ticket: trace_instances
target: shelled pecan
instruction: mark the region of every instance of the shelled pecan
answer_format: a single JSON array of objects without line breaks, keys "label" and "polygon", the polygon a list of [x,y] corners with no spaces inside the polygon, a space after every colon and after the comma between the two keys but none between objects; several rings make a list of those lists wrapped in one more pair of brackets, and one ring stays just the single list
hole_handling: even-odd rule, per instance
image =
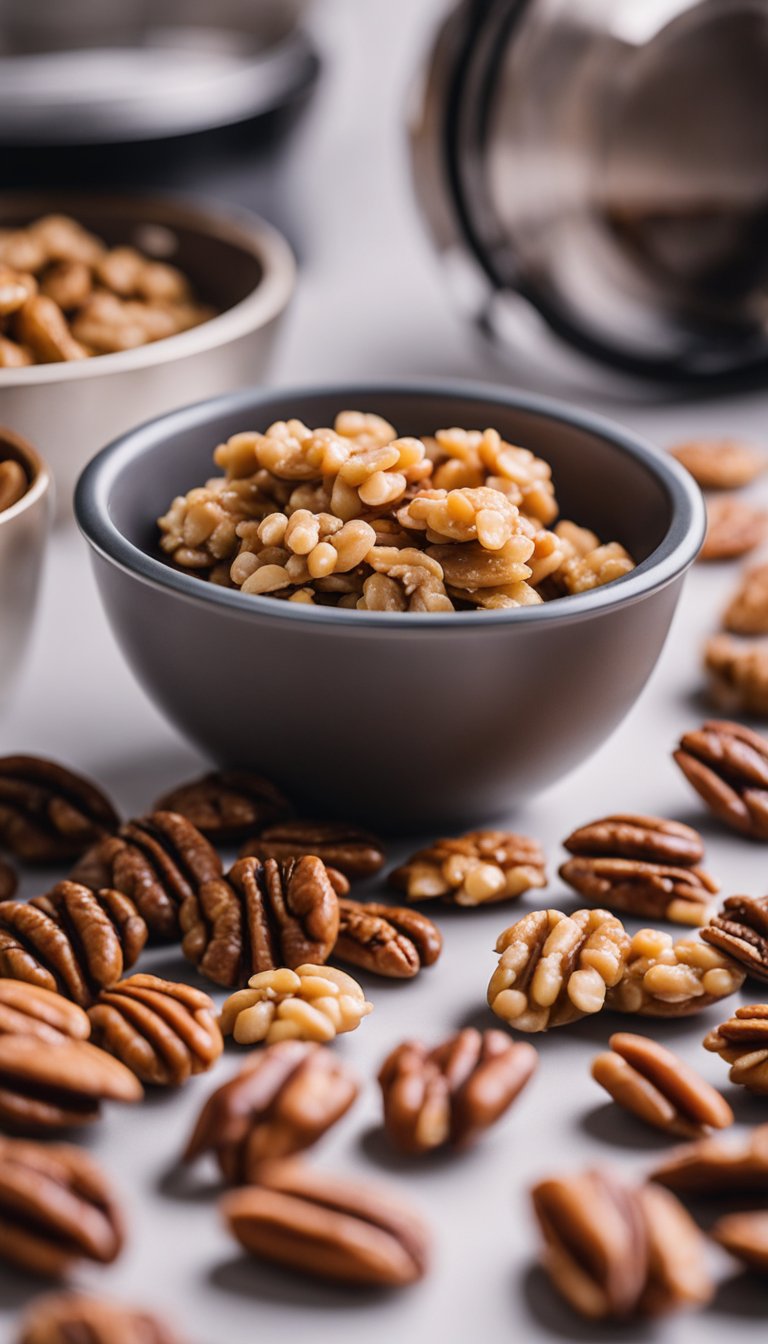
[{"label": "shelled pecan", "polygon": [[765,459],[762,453],[751,445],[737,440],[728,439],[716,440],[701,439],[683,442],[669,450],[691,474],[703,490],[724,490],[737,489],[751,483],[765,469]]},{"label": "shelled pecan", "polygon": [[721,561],[738,558],[755,549],[765,538],[767,521],[765,513],[747,500],[715,496],[706,500],[707,528],[704,542],[698,557],[699,561]]},{"label": "shelled pecan", "polygon": [[719,1054],[722,1059],[730,1065],[729,1078],[733,1084],[743,1086],[756,1095],[768,1095],[768,1004],[755,1004],[738,1008],[731,1018],[709,1032],[703,1042],[705,1049]]},{"label": "shelled pecan", "polygon": [[536,1032],[570,1023],[603,1008],[607,992],[621,980],[630,943],[629,937],[620,921],[607,910],[589,909],[566,915],[556,910],[542,910],[530,912],[501,934],[495,944],[501,958],[488,986],[488,1003],[496,1014],[519,1031]]},{"label": "shelled pecan", "polygon": [[113,887],[130,897],[145,920],[151,936],[158,940],[168,940],[179,935],[179,907],[192,898],[201,884],[222,876],[222,864],[216,852],[206,838],[184,817],[176,813],[159,811],[125,824],[116,836],[107,839],[87,852],[73,870],[72,877],[90,887]]},{"label": "shelled pecan", "polygon": [[626,1320],[637,1317],[662,1315],[683,1308],[707,1304],[715,1290],[707,1270],[704,1237],[681,1204],[668,1192],[649,1186],[633,1188],[606,1171],[590,1170],[575,1176],[543,1180],[532,1189],[532,1201],[544,1241],[543,1261],[554,1286],[577,1313],[590,1320]]},{"label": "shelled pecan", "polygon": [[184,955],[212,982],[227,987],[241,986],[253,974],[283,966],[291,969],[306,962],[323,965],[333,949],[339,928],[339,902],[322,859],[310,856],[284,860],[248,858],[238,860],[226,876],[204,883],[182,904],[179,914]]},{"label": "shelled pecan", "polygon": [[724,1129],[734,1122],[733,1112],[724,1098],[693,1069],[671,1051],[647,1037],[628,1033],[614,1033],[609,1039],[610,1049],[596,1057],[592,1065],[592,1076],[617,1103],[653,1127],[678,1136],[691,1139],[705,1136],[713,1129]]},{"label": "shelled pecan", "polygon": [[0,758],[0,846],[25,862],[37,864],[56,863],[77,857],[102,836],[116,830],[119,819],[112,805],[100,789],[89,780],[52,761],[33,756],[12,755]]},{"label": "shelled pecan", "polygon": [[761,635],[768,634],[768,563],[751,567],[741,576],[738,588],[732,597],[725,611],[722,622],[724,629],[735,635]]},{"label": "shelled pecan", "polygon": [[296,1040],[282,1040],[268,1046],[248,1060],[239,1073],[216,1090],[203,1106],[184,1154],[184,1162],[192,1162],[205,1152],[214,1152],[224,1178],[234,1185],[257,1180],[261,1163],[289,1157],[314,1145],[349,1109],[358,1095],[358,1084],[345,1065],[325,1046]]},{"label": "shelled pecan", "polygon": [[363,878],[378,872],[385,862],[380,840],[368,832],[342,824],[296,820],[270,826],[244,844],[239,852],[241,857],[253,856],[263,861],[293,859],[306,855],[318,856],[329,867],[338,870],[351,879]]},{"label": "shelled pecan", "polygon": [[165,1323],[155,1316],[140,1310],[84,1295],[78,1292],[50,1296],[36,1300],[25,1314],[14,1344],[181,1344],[179,1338]]},{"label": "shelled pecan", "polygon": [[700,932],[703,939],[738,964],[747,975],[760,981],[768,981],[768,897],[754,898],[747,896],[736,895],[726,899],[720,910]]},{"label": "shelled pecan", "polygon": [[333,954],[337,959],[372,973],[396,979],[413,978],[421,968],[436,963],[442,949],[442,936],[434,923],[425,916],[412,909],[371,902],[362,903],[347,899],[339,899],[339,931]]},{"label": "shelled pecan", "polygon": [[15,894],[18,884],[18,879],[15,871],[10,864],[0,858],[0,902],[11,899]]},{"label": "shelled pecan", "polygon": [[538,1055],[531,1044],[511,1041],[503,1032],[492,1030],[482,1032],[467,1027],[431,1050],[418,1041],[405,1041],[388,1055],[378,1074],[382,1094],[385,1128],[394,1145],[407,1153],[420,1154],[448,1145],[459,1148],[468,1146],[503,1115],[523,1089],[537,1067]]},{"label": "shelled pecan", "polygon": [[0,1138],[0,1259],[16,1268],[48,1277],[60,1277],[68,1274],[81,1260],[110,1265],[119,1255],[123,1242],[122,1220],[108,1183],[96,1161],[72,1145],[50,1144]]},{"label": "shelled pecan", "polygon": [[668,866],[657,862],[644,862],[636,859],[599,857],[594,858],[578,855],[565,862],[559,869],[559,876],[577,891],[582,898],[596,905],[641,917],[657,918],[697,926],[705,923],[711,911],[713,895],[719,891],[718,884],[706,873],[699,869]]},{"label": "shelled pecan", "polygon": [[208,1070],[223,1051],[223,1041],[216,1021],[214,1004],[207,994],[191,986],[171,982],[149,974],[136,974],[103,991],[89,1013],[94,1041],[119,1060],[139,1079],[154,1086],[180,1086],[192,1076]]},{"label": "shelled pecan", "polygon": [[768,1211],[734,1213],[723,1217],[716,1222],[710,1230],[710,1236],[732,1255],[750,1269],[762,1275],[768,1275]]},{"label": "shelled pecan", "polygon": [[38,1035],[0,1035],[0,1128],[31,1137],[90,1123],[99,1118],[101,1103],[108,1100],[129,1103],[140,1101],[144,1091],[134,1075],[118,1061],[83,1039],[44,1040]]},{"label": "shelled pecan", "polygon": [[699,1011],[736,991],[744,981],[744,974],[730,957],[723,956],[700,940],[692,937],[675,941],[670,935],[654,929],[642,929],[633,936],[621,980],[608,991],[606,1006],[614,1011],[650,1016],[685,1016]]},{"label": "shelled pecan", "polygon": [[90,1022],[84,1010],[58,993],[21,981],[3,978],[0,982],[0,1035],[19,1035],[35,1037],[53,1043],[64,1039],[85,1040],[90,1034]]},{"label": "shelled pecan", "polygon": [[676,763],[713,813],[729,827],[753,839],[768,840],[768,739],[736,723],[722,720],[711,720],[704,723],[701,729],[684,734],[678,749],[673,753]]},{"label": "shelled pecan", "polygon": [[409,1208],[376,1187],[338,1180],[289,1161],[262,1168],[258,1184],[231,1192],[221,1201],[222,1216],[233,1235],[250,1254],[302,1274],[350,1284],[402,1287],[423,1277],[428,1266],[430,1237],[423,1223]]},{"label": "shelled pecan", "polygon": [[755,1128],[745,1137],[729,1143],[713,1138],[702,1139],[677,1150],[652,1172],[652,1179],[677,1193],[694,1197],[722,1197],[731,1198],[741,1196],[760,1199],[768,1193],[768,1123]]},{"label": "shelled pecan", "polygon": [[290,817],[292,809],[287,799],[273,783],[252,771],[240,768],[210,772],[200,778],[180,785],[164,794],[155,804],[153,810],[177,813],[187,818],[204,836],[215,842],[228,843],[242,840],[254,832]]},{"label": "shelled pecan", "polygon": [[458,906],[473,906],[516,898],[526,890],[546,886],[545,858],[538,842],[521,835],[495,830],[469,831],[461,837],[440,839],[411,856],[409,860],[391,873],[389,880],[394,887],[405,890],[408,899],[413,902],[437,898]]},{"label": "shelled pecan", "polygon": [[94,891],[79,883],[64,881],[57,884],[47,895],[34,898],[27,903],[11,901],[0,904],[0,975],[63,994],[82,1007],[88,1007],[101,989],[114,983],[135,963],[147,940],[147,927],[132,901],[120,892],[108,889]]},{"label": "shelled pecan", "polygon": [[738,640],[728,635],[718,634],[707,641],[704,654],[704,665],[708,681],[708,695],[712,704],[722,712],[752,716],[764,719],[768,718],[768,643],[764,640],[760,642]]},{"label": "shelled pecan", "polygon": [[337,1035],[357,1029],[363,1017],[372,1011],[373,1005],[367,1001],[359,984],[350,976],[336,968],[306,964],[295,969],[279,968],[251,976],[247,988],[237,991],[224,1002],[220,1020],[223,1036],[232,1035],[239,1044],[271,1043],[286,1039],[328,1042]]}]

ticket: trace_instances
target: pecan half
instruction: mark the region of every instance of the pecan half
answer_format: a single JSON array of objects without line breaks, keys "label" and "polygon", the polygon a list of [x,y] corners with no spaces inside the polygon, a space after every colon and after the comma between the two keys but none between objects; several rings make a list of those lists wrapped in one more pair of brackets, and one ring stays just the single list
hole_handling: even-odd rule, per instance
[{"label": "pecan half", "polygon": [[675,867],[632,859],[577,856],[565,862],[559,869],[559,876],[577,891],[581,897],[592,904],[645,918],[658,918],[696,926],[705,923],[711,913],[713,896],[719,889],[718,884],[701,869]]},{"label": "pecan half", "polygon": [[256,831],[283,820],[292,813],[291,805],[279,789],[267,779],[249,770],[232,769],[211,772],[193,781],[180,785],[163,795],[155,804],[153,811],[169,811],[183,815],[204,835],[213,841],[224,842],[240,841]]},{"label": "pecan half", "polygon": [[394,1145],[407,1153],[420,1154],[445,1146],[467,1147],[504,1114],[534,1073],[539,1057],[531,1044],[511,1041],[503,1032],[492,1030],[482,1032],[467,1027],[430,1051],[421,1042],[407,1041],[392,1050],[377,1075],[382,1094],[385,1128]]},{"label": "pecan half", "polygon": [[750,567],[741,577],[739,586],[729,602],[723,617],[723,627],[732,634],[743,635],[759,635],[768,634],[768,563]]},{"label": "pecan half", "polygon": [[261,1163],[288,1157],[313,1146],[349,1109],[358,1095],[358,1084],[346,1067],[324,1045],[285,1039],[268,1046],[248,1061],[237,1075],[212,1094],[203,1107],[184,1154],[184,1162],[191,1162],[207,1151],[215,1153],[224,1178],[235,1185],[257,1180]]},{"label": "pecan half", "polygon": [[765,459],[761,452],[749,444],[733,439],[711,440],[704,439],[687,441],[671,449],[671,453],[691,474],[702,489],[723,490],[740,488],[751,483],[765,468]]},{"label": "pecan half", "polygon": [[698,557],[699,561],[721,561],[740,557],[757,547],[764,539],[766,531],[766,514],[746,501],[738,498],[715,497],[707,499],[707,529],[704,543]]},{"label": "pecan half", "polygon": [[400,1287],[422,1278],[428,1265],[429,1235],[423,1223],[410,1209],[375,1187],[337,1180],[291,1162],[271,1164],[260,1172],[259,1184],[232,1192],[223,1198],[220,1209],[231,1233],[250,1254],[302,1274],[352,1284]]},{"label": "pecan half", "polygon": [[178,1336],[156,1317],[142,1311],[75,1293],[68,1293],[46,1297],[33,1303],[25,1315],[15,1344],[96,1344],[181,1344]]},{"label": "pecan half", "polygon": [[722,1059],[730,1065],[729,1079],[732,1083],[743,1086],[756,1095],[768,1095],[768,1004],[756,1004],[738,1008],[732,1017],[708,1033],[703,1042],[705,1049],[719,1054]]},{"label": "pecan half", "polygon": [[752,1129],[747,1136],[730,1144],[714,1138],[702,1139],[678,1150],[652,1172],[652,1180],[678,1193],[695,1197],[741,1196],[758,1197],[768,1194],[768,1124]]},{"label": "pecan half", "polygon": [[729,958],[722,955],[698,939],[688,938],[675,941],[670,935],[654,929],[641,929],[633,936],[621,979],[608,993],[606,1006],[615,1011],[650,1016],[682,1016],[694,1013],[735,992],[743,982],[745,973]]},{"label": "pecan half", "polygon": [[565,1178],[551,1178],[538,1183],[532,1190],[532,1202],[544,1240],[543,1261],[554,1286],[577,1313],[590,1320],[621,1319],[665,1314],[683,1307],[704,1304],[711,1298],[714,1288],[706,1269],[704,1238],[681,1204],[667,1192],[648,1186],[633,1189],[608,1172],[593,1170]]},{"label": "pecan half", "polygon": [[33,756],[14,755],[0,758],[0,845],[25,862],[43,864],[60,862],[77,856],[102,836],[115,830],[119,824],[119,819],[109,800],[91,781],[51,761]]},{"label": "pecan half", "polygon": [[333,949],[339,928],[339,902],[322,859],[308,855],[300,858],[283,860],[250,858],[238,860],[226,876],[203,884],[181,906],[179,914],[183,952],[210,981],[228,987],[241,985],[253,974],[282,966],[292,968],[307,962],[323,965]]},{"label": "pecan half", "polygon": [[216,851],[191,822],[177,813],[158,811],[147,817],[131,821],[121,828],[118,835],[107,839],[84,855],[73,871],[72,878],[92,888],[113,887],[130,897],[145,920],[151,936],[158,940],[172,939],[179,935],[178,911],[181,905],[192,897],[201,884],[222,876],[222,865]]},{"label": "pecan half", "polygon": [[20,1140],[0,1139],[0,1259],[17,1268],[49,1277],[63,1277],[82,1260],[111,1264],[121,1252],[123,1241],[122,1221],[108,1184],[99,1166],[84,1152],[70,1145],[46,1145]]},{"label": "pecan half", "polygon": [[676,763],[713,813],[729,827],[753,839],[768,840],[768,739],[736,723],[719,720],[711,720],[704,723],[701,729],[684,735],[679,748],[673,754]]},{"label": "pecan half", "polygon": [[592,1066],[592,1076],[617,1103],[653,1127],[686,1138],[702,1138],[713,1129],[724,1129],[734,1122],[733,1112],[721,1094],[670,1050],[645,1036],[628,1033],[614,1033],[609,1039],[610,1049],[596,1057]]},{"label": "pecan half", "polygon": [[500,935],[496,943],[496,951],[502,954],[488,988],[488,1003],[496,1014],[518,1030],[534,1033],[570,1023],[603,1007],[608,989],[620,981],[630,943],[629,937],[620,921],[605,909],[578,910],[570,916],[556,910],[531,911]]},{"label": "pecan half", "polygon": [[137,959],[147,940],[147,927],[132,901],[117,890],[93,891],[77,882],[65,881],[57,884],[46,896],[37,897],[26,903],[13,901],[0,904],[0,975],[29,983],[62,994],[82,1007],[88,1007],[101,989],[115,982]]},{"label": "pecan half", "polygon": [[417,852],[405,863],[391,872],[389,880],[394,887],[405,890],[408,899],[415,902],[439,897],[453,905],[472,906],[515,898],[525,891],[546,886],[545,860],[539,842],[520,835],[496,830],[477,830],[456,838],[439,839],[430,846]]},{"label": "pecan half", "polygon": [[700,933],[703,939],[738,964],[746,974],[759,981],[768,981],[768,899],[737,895],[726,899],[718,913]]},{"label": "pecan half", "polygon": [[15,1133],[32,1136],[90,1123],[98,1119],[102,1101],[136,1102],[142,1099],[143,1091],[135,1077],[118,1061],[88,1042],[77,1039],[43,1040],[40,1036],[2,1035],[0,1039],[0,1126]]},{"label": "pecan half", "polygon": [[223,1042],[215,1017],[215,1007],[208,995],[193,987],[168,981],[149,974],[136,974],[104,991],[89,1012],[94,1041],[124,1063],[133,1075],[147,1083],[158,1086],[180,1086],[192,1076],[209,1069],[222,1052]]},{"label": "pecan half", "polygon": [[34,1036],[51,1043],[65,1039],[86,1040],[90,1034],[90,1022],[84,1010],[61,995],[25,982],[8,979],[0,979],[0,1035],[15,1035]]},{"label": "pecan half", "polygon": [[14,896],[18,883],[17,876],[12,866],[0,858],[0,902],[10,899]]},{"label": "pecan half", "polygon": [[279,968],[251,976],[247,988],[237,991],[224,1002],[220,1020],[223,1036],[232,1035],[239,1044],[272,1043],[285,1038],[326,1042],[338,1035],[356,1029],[363,1017],[372,1011],[373,1005],[366,1001],[362,988],[352,977],[336,968],[306,964],[295,969]]},{"label": "pecan half", "polygon": [[635,859],[643,862],[683,868],[692,868],[704,859],[704,847],[700,834],[693,828],[676,821],[638,814],[613,814],[576,829],[563,842],[564,848],[574,855]]},{"label": "pecan half", "polygon": [[749,1268],[763,1275],[768,1275],[768,1211],[734,1213],[719,1219],[710,1230],[710,1236],[732,1255]]},{"label": "pecan half", "polygon": [[423,967],[436,963],[442,949],[442,936],[433,922],[413,909],[374,903],[362,903],[342,898],[339,902],[339,932],[333,952],[338,959],[375,974],[397,979],[412,978]]},{"label": "pecan half", "polygon": [[380,841],[370,833],[340,824],[297,820],[271,826],[244,844],[240,851],[240,857],[253,856],[264,861],[268,859],[283,860],[309,855],[318,856],[329,867],[337,869],[347,877],[354,879],[367,877],[379,871],[385,861]]},{"label": "pecan half", "polygon": [[708,693],[711,703],[722,712],[748,715],[763,719],[768,718],[768,641],[755,642],[736,639],[728,635],[720,634],[708,640],[705,647],[704,664],[708,679]]}]

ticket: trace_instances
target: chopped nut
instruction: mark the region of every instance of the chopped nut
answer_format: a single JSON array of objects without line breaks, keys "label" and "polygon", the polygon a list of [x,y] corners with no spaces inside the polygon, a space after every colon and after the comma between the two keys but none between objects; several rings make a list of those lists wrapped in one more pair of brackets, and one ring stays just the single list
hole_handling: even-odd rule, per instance
[{"label": "chopped nut", "polygon": [[223,1044],[215,1016],[214,1004],[208,995],[190,986],[161,979],[153,975],[137,974],[103,991],[89,1013],[94,1041],[119,1059],[139,1080],[157,1086],[180,1086],[192,1076],[209,1069],[222,1052]]},{"label": "chopped nut", "polygon": [[294,969],[282,968],[262,972],[250,978],[247,988],[236,992],[225,1001],[221,1016],[221,1028],[224,1035],[232,1035],[239,1044],[272,1043],[279,1040],[292,1039],[326,1042],[338,1035],[356,1029],[363,1017],[372,1011],[373,1005],[366,1001],[362,989],[352,977],[335,968],[305,964]]},{"label": "chopped nut", "polygon": [[413,978],[421,968],[435,963],[442,949],[442,936],[432,921],[412,909],[341,899],[339,903],[339,932],[333,952],[336,958],[372,973],[391,978]]},{"label": "chopped nut", "polygon": [[758,980],[768,981],[768,898],[755,898],[737,895],[726,899],[720,911],[702,931],[702,937],[710,944],[735,962],[743,972]]},{"label": "chopped nut", "polygon": [[0,845],[25,862],[37,864],[57,863],[77,856],[102,836],[116,829],[120,821],[108,799],[92,782],[51,761],[39,757],[16,755],[0,758]]},{"label": "chopped nut", "polygon": [[704,440],[687,441],[671,449],[671,453],[691,474],[703,490],[725,490],[736,489],[749,484],[764,470],[765,460],[762,454],[752,446],[737,440]]},{"label": "chopped nut", "polygon": [[750,1269],[762,1275],[768,1274],[768,1212],[743,1212],[728,1215],[718,1220],[710,1230],[710,1236],[732,1255]]},{"label": "chopped nut", "polygon": [[614,1033],[609,1039],[610,1049],[596,1057],[592,1066],[592,1076],[617,1103],[653,1127],[686,1138],[698,1138],[707,1135],[712,1128],[721,1129],[730,1126],[734,1119],[731,1108],[722,1096],[674,1053],[647,1037],[628,1033]]},{"label": "chopped nut", "polygon": [[725,497],[715,497],[707,500],[707,528],[705,540],[698,557],[699,561],[720,561],[740,557],[757,547],[764,539],[766,532],[766,514],[744,500]]},{"label": "chopped nut", "polygon": [[621,979],[609,990],[606,1006],[615,1011],[650,1016],[682,1016],[694,1013],[735,992],[743,984],[744,974],[730,958],[721,955],[703,942],[694,938],[680,939],[675,943],[670,935],[654,929],[641,929],[632,939]]},{"label": "chopped nut", "polygon": [[722,1059],[730,1065],[729,1080],[736,1085],[741,1085],[756,1095],[768,1095],[768,1004],[756,1004],[738,1008],[732,1017],[708,1033],[703,1042],[705,1049],[719,1054]]},{"label": "chopped nut", "polygon": [[652,1173],[652,1180],[659,1183],[680,1194],[701,1197],[723,1196],[729,1198],[743,1194],[752,1197],[768,1194],[768,1124],[753,1129],[746,1137],[728,1144],[717,1138],[702,1139],[677,1150]]},{"label": "chopped nut", "polygon": [[768,840],[768,740],[753,731],[728,721],[711,720],[704,723],[702,729],[684,734],[679,747],[672,756],[688,780],[714,814],[729,827],[755,840]]},{"label": "chopped nut", "polygon": [[36,1300],[25,1314],[16,1344],[73,1344],[76,1340],[86,1344],[180,1344],[178,1337],[161,1321],[153,1315],[76,1293],[68,1293]]},{"label": "chopped nut", "polygon": [[748,715],[763,719],[768,718],[768,640],[759,643],[735,639],[728,635],[717,635],[710,639],[705,646],[704,664],[708,677],[708,692],[711,702],[722,712]]},{"label": "chopped nut", "polygon": [[101,1101],[138,1102],[143,1096],[141,1085],[124,1065],[87,1041],[65,1037],[55,1040],[47,1040],[38,1035],[0,1035],[0,1127],[25,1136],[43,1135],[90,1123],[99,1118]]},{"label": "chopped nut", "polygon": [[198,779],[176,787],[158,799],[153,810],[174,812],[187,818],[201,833],[214,842],[230,842],[242,840],[254,831],[283,820],[291,814],[291,805],[279,789],[268,780],[248,770],[225,770],[212,772]]},{"label": "chopped nut", "polygon": [[540,845],[527,837],[503,831],[480,830],[471,831],[460,837],[440,839],[427,848],[419,851],[390,874],[390,884],[405,891],[409,900],[414,902],[438,898],[455,905],[467,907],[511,899],[532,888],[540,888],[546,885],[545,861]]},{"label": "chopped nut", "polygon": [[367,877],[379,871],[385,861],[380,841],[370,833],[356,828],[335,823],[304,821],[298,820],[269,826],[246,843],[240,850],[240,857],[254,856],[264,861],[268,859],[284,860],[309,855],[319,856],[328,868],[336,869],[351,879]]}]

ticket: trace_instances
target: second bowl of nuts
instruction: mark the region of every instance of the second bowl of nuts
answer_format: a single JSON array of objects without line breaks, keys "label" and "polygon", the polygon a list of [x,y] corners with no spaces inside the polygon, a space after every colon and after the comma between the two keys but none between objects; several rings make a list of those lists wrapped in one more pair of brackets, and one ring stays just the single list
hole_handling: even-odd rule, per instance
[{"label": "second bowl of nuts", "polygon": [[313,807],[406,829],[489,820],[552,783],[583,761],[618,724],[644,686],[665,640],[684,577],[704,538],[704,508],[698,489],[678,465],[610,423],[561,405],[488,388],[405,385],[246,393],[199,404],[143,426],[105,449],[83,473],[76,497],[77,520],[91,545],[102,599],[123,652],[149,693],[184,733],[217,761],[255,766]]}]

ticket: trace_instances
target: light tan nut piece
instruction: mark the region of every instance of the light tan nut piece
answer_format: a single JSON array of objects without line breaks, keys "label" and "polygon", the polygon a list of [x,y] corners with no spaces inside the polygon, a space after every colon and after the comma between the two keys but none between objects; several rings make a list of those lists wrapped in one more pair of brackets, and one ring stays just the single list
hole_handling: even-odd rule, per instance
[{"label": "light tan nut piece", "polygon": [[768,720],[768,639],[759,642],[736,639],[726,634],[720,634],[709,639],[705,647],[704,665],[707,676],[707,691],[709,699],[715,708],[723,713],[744,715]]},{"label": "light tan nut piece", "polygon": [[427,1270],[430,1238],[424,1223],[407,1207],[378,1188],[335,1179],[288,1161],[262,1168],[259,1184],[232,1192],[223,1198],[220,1209],[228,1228],[245,1249],[258,1258],[313,1277],[352,1284],[399,1288],[422,1278]]},{"label": "light tan nut piece", "polygon": [[545,858],[538,842],[522,835],[496,830],[476,830],[456,838],[439,839],[427,848],[419,851],[390,874],[389,884],[406,892],[408,899],[415,902],[439,898],[450,904],[466,907],[512,899],[533,888],[546,886]]},{"label": "light tan nut piece", "polygon": [[685,733],[673,757],[680,769],[711,811],[728,827],[755,840],[768,840],[768,739],[737,723],[721,720],[707,720],[699,730]]},{"label": "light tan nut piece", "polygon": [[768,1212],[743,1212],[727,1215],[718,1220],[710,1230],[710,1236],[732,1255],[750,1269],[762,1275],[768,1275]]},{"label": "light tan nut piece", "polygon": [[486,487],[466,488],[447,491],[443,489],[422,489],[396,512],[396,518],[404,528],[425,533],[428,542],[438,544],[447,541],[461,543],[476,541],[486,550],[498,551],[521,529],[518,508],[502,492]]},{"label": "light tan nut piece", "polygon": [[328,1042],[337,1035],[356,1029],[363,1017],[372,1011],[373,1005],[367,1002],[360,986],[352,977],[336,968],[306,964],[294,969],[282,968],[263,972],[250,978],[248,987],[233,994],[224,1002],[220,1022],[224,1036],[232,1035],[238,1043],[249,1045],[264,1041],[268,1044],[286,1039]]},{"label": "light tan nut piece", "polygon": [[44,1040],[38,1035],[0,1035],[0,1126],[7,1131],[28,1136],[43,1135],[98,1120],[102,1101],[137,1102],[143,1098],[143,1090],[134,1075],[118,1061],[83,1039]]},{"label": "light tan nut piece", "polygon": [[744,973],[731,958],[723,955],[699,939],[691,937],[674,941],[671,935],[654,929],[641,929],[632,938],[622,978],[608,993],[607,1006],[614,1011],[650,1016],[683,1016],[698,1012],[736,991],[743,983]]},{"label": "light tan nut piece", "polygon": [[718,1138],[703,1139],[678,1149],[653,1171],[651,1179],[682,1195],[696,1198],[723,1197],[731,1199],[743,1195],[754,1199],[768,1194],[768,1123],[752,1129],[746,1137],[730,1142],[724,1142]]},{"label": "light tan nut piece", "polygon": [[765,467],[765,459],[762,453],[754,447],[741,441],[729,439],[715,440],[700,439],[684,442],[670,449],[671,454],[688,470],[703,490],[724,490],[737,489],[749,484],[758,477]]},{"label": "light tan nut piece", "polygon": [[623,1032],[613,1034],[609,1039],[610,1049],[596,1057],[592,1066],[592,1076],[618,1104],[651,1126],[679,1137],[693,1139],[706,1136],[711,1130],[727,1128],[735,1120],[731,1108],[719,1092],[670,1050],[648,1037]]},{"label": "light tan nut piece", "polygon": [[72,1292],[36,1300],[25,1314],[14,1344],[74,1344],[79,1341],[83,1344],[181,1344],[179,1337],[160,1319],[143,1311]]},{"label": "light tan nut piece", "polygon": [[0,979],[0,1034],[31,1036],[53,1043],[64,1039],[85,1040],[90,1036],[90,1022],[85,1011],[58,993],[21,981],[10,979]]},{"label": "light tan nut piece", "polygon": [[737,558],[756,548],[765,539],[767,522],[765,512],[744,500],[722,496],[707,499],[707,529],[704,543],[698,557],[698,561],[722,561]]},{"label": "light tan nut piece", "polygon": [[761,635],[768,634],[768,563],[749,568],[741,577],[739,586],[728,604],[723,617],[723,626],[729,633],[741,635]]},{"label": "light tan nut piece", "polygon": [[149,974],[136,974],[104,991],[89,1012],[94,1041],[121,1061],[138,1078],[150,1085],[179,1087],[193,1076],[210,1069],[222,1052],[223,1042],[215,1014],[215,1006],[207,994],[191,986],[168,981]]},{"label": "light tan nut piece", "polygon": [[768,981],[768,898],[755,898],[747,896],[736,895],[726,899],[721,909],[702,930],[701,936],[707,943],[733,961],[740,970],[754,979],[764,982]]},{"label": "light tan nut piece", "polygon": [[0,460],[0,513],[13,506],[26,494],[28,487],[27,475],[20,463],[12,459]]},{"label": "light tan nut piece", "polygon": [[435,435],[435,465],[433,480],[436,487],[448,489],[488,485],[503,492],[528,515],[547,525],[555,519],[557,510],[549,465],[528,450],[506,443],[494,428],[482,431],[451,428],[437,431]]},{"label": "light tan nut piece", "polygon": [[431,920],[413,909],[368,902],[364,903],[342,898],[339,902],[339,933],[333,952],[335,958],[375,974],[398,979],[413,978],[422,967],[433,965],[441,953],[443,942],[441,933]]},{"label": "light tan nut piece", "polygon": [[590,909],[566,915],[556,909],[530,912],[500,935],[495,948],[502,956],[488,986],[488,1002],[493,1011],[511,1026],[521,1031],[536,1032],[570,1023],[602,1009],[608,992],[621,980],[630,944],[629,936],[620,921],[607,910]]},{"label": "light tan nut piece", "polygon": [[482,1032],[467,1027],[429,1051],[421,1042],[405,1041],[389,1054],[379,1072],[378,1079],[382,1094],[385,1130],[396,1147],[409,1154],[422,1154],[446,1146],[461,1148],[471,1145],[507,1111],[534,1073],[538,1062],[537,1051],[527,1042],[512,1042],[504,1032],[493,1030]]},{"label": "light tan nut piece", "polygon": [[731,1083],[743,1086],[753,1094],[768,1096],[768,1004],[754,1004],[738,1008],[731,1018],[709,1032],[703,1042],[705,1049],[718,1054],[730,1066],[729,1079]]},{"label": "light tan nut piece", "polygon": [[358,1084],[345,1065],[326,1046],[295,1040],[282,1040],[251,1056],[238,1074],[216,1090],[204,1104],[182,1158],[187,1164],[207,1152],[214,1152],[224,1178],[234,1185],[257,1180],[262,1163],[289,1157],[314,1145],[350,1109],[358,1094]]},{"label": "light tan nut piece", "polygon": [[240,850],[240,857],[254,856],[264,861],[268,859],[283,860],[309,855],[319,856],[327,867],[340,871],[351,879],[363,878],[379,872],[385,861],[381,840],[370,833],[354,827],[333,822],[319,822],[296,820],[269,826],[245,843]]}]

